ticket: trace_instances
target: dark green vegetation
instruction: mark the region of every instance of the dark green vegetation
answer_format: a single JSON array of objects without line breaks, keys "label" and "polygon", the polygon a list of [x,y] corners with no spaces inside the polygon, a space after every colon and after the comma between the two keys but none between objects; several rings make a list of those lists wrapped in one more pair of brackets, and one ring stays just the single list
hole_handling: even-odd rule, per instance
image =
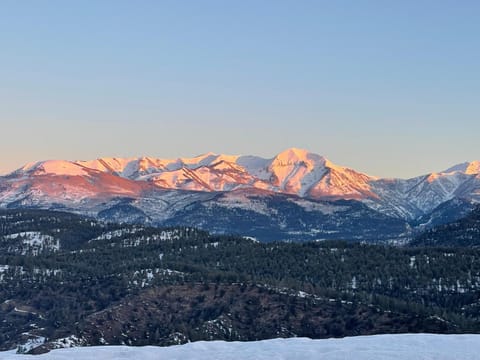
[{"label": "dark green vegetation", "polygon": [[105,224],[71,214],[43,211],[11,210],[0,212],[0,346],[6,350],[36,336],[48,337],[49,341],[35,352],[71,342],[82,344],[170,344],[203,339],[248,340],[293,336],[324,337],[397,332],[480,332],[480,248],[402,248],[341,242],[297,243],[258,243],[241,237],[215,236],[188,227],[160,229],[129,225]]},{"label": "dark green vegetation", "polygon": [[466,247],[480,247],[480,206],[477,207],[465,217],[449,224],[441,225],[431,229],[425,232],[419,236],[410,243],[411,246],[427,246]]}]

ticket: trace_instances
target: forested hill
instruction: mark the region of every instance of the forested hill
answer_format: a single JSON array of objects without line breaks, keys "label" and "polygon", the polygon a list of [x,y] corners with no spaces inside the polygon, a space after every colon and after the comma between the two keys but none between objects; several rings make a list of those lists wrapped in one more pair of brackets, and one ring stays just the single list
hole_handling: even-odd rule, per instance
[{"label": "forested hill", "polygon": [[477,206],[472,212],[465,217],[449,224],[441,225],[426,231],[420,235],[409,244],[412,246],[436,246],[459,247],[480,247],[480,206]]},{"label": "forested hill", "polygon": [[54,347],[99,344],[164,345],[204,339],[251,340],[277,337],[304,336],[315,338],[380,333],[411,332],[479,332],[480,249],[402,248],[335,242],[287,243],[259,243],[242,237],[216,236],[188,227],[163,229],[120,224],[106,224],[71,214],[23,210],[0,212],[0,318],[0,348],[5,349],[31,342],[21,350],[44,351]]}]

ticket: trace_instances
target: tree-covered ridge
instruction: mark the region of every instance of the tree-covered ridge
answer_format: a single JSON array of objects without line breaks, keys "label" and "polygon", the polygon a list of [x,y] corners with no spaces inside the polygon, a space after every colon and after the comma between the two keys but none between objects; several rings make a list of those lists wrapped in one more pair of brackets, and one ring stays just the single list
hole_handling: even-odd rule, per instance
[{"label": "tree-covered ridge", "polygon": [[410,244],[412,246],[440,246],[457,247],[461,246],[466,247],[480,247],[480,206],[478,206],[465,217],[449,224],[441,225],[426,231],[413,240]]},{"label": "tree-covered ridge", "polygon": [[[164,344],[200,339],[250,339],[292,335],[320,337],[407,331],[452,332],[480,332],[480,307],[478,303],[480,292],[480,249],[404,248],[341,242],[277,243],[259,243],[243,237],[214,235],[188,227],[161,229],[151,227],[103,223],[69,214],[36,211],[8,212],[0,214],[3,224],[0,259],[0,315],[5,321],[0,324],[0,345],[7,348],[25,340],[22,333],[50,338],[52,347],[55,339],[76,336],[79,344],[107,343]],[[21,238],[7,238],[13,233],[39,233],[50,236],[59,242],[58,249],[33,252],[17,251],[15,241],[26,246]],[[247,324],[258,319],[265,324],[270,321],[275,325],[262,332]],[[181,302],[182,306],[165,305],[172,299]],[[238,336],[227,337],[222,326]],[[168,300],[155,302],[154,294]]]}]

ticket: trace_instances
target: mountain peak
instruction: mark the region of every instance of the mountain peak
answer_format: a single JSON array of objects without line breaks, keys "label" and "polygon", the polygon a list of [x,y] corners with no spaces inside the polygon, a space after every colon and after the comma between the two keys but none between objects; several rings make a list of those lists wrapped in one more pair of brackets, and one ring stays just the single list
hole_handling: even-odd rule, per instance
[{"label": "mountain peak", "polygon": [[466,162],[459,164],[456,165],[442,172],[445,173],[460,172],[464,173],[468,175],[479,174],[480,172],[480,161],[474,161],[470,162]]},{"label": "mountain peak", "polygon": [[300,148],[292,147],[283,151],[281,154],[286,153],[295,155],[301,157],[309,156],[307,155],[311,153],[308,150]]},{"label": "mountain peak", "polygon": [[52,174],[57,175],[76,176],[80,176],[87,175],[86,169],[82,166],[78,164],[68,161],[62,160],[47,160],[34,163],[30,163],[19,169],[17,173],[27,174],[34,175],[41,175]]},{"label": "mountain peak", "polygon": [[277,156],[294,156],[303,158],[308,156],[310,153],[308,150],[294,147],[291,147],[279,153]]},{"label": "mountain peak", "polygon": [[296,148],[289,148],[280,153],[273,159],[272,164],[287,165],[295,164],[301,162],[308,163],[312,163],[316,164],[325,162],[325,158],[319,155],[309,152],[308,150]]}]

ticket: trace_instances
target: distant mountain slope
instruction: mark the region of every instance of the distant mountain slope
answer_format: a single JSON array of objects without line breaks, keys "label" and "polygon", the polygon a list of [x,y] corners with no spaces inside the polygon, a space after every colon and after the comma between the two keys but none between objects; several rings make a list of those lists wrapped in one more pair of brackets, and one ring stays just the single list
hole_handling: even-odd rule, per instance
[{"label": "distant mountain slope", "polygon": [[441,204],[431,212],[415,220],[412,224],[418,228],[418,230],[425,229],[459,220],[465,217],[478,206],[475,202],[460,198],[454,198]]},{"label": "distant mountain slope", "polygon": [[451,223],[435,227],[425,232],[413,240],[410,244],[412,246],[442,246],[457,247],[461,246],[476,247],[480,247],[480,206],[477,206],[472,212],[465,217]]},{"label": "distant mountain slope", "polygon": [[372,242],[402,242],[410,235],[410,229],[407,223],[401,219],[390,217],[374,210],[357,201],[351,200],[322,201],[303,199],[291,195],[267,193],[255,191],[238,190],[219,194],[214,198],[200,202],[195,202],[184,208],[179,210],[171,217],[166,220],[161,224],[172,226],[187,224],[217,233],[230,233],[257,238],[263,241],[288,240],[293,241],[324,240],[333,239],[352,240]]},{"label": "distant mountain slope", "polygon": [[[319,222],[307,222],[304,227],[289,227],[291,222],[282,227],[278,219],[292,215],[288,213],[274,217],[276,210],[267,206],[285,201],[294,202],[302,208],[306,203],[308,208],[322,207],[325,202],[341,200],[360,202],[368,207],[362,214],[372,220],[387,216],[387,223],[394,224],[387,238],[404,236],[409,223],[429,226],[458,219],[456,214],[468,211],[472,203],[480,201],[479,161],[457,165],[443,172],[429,174],[409,179],[383,179],[367,175],[348,168],[336,165],[324,157],[301,149],[290,148],[269,160],[254,156],[237,156],[209,153],[192,158],[164,159],[147,158],[105,158],[89,161],[74,161],[52,160],[29,164],[0,179],[0,207],[7,208],[29,207],[71,211],[98,217],[107,220],[157,224],[178,223],[185,215],[198,226],[221,232],[245,232],[244,228],[234,228],[242,222],[233,216],[226,220],[232,227],[220,227],[211,221],[199,225],[199,217],[204,209],[220,208],[224,210],[223,218],[235,215],[240,207],[259,221],[262,216],[267,218],[272,227],[266,230],[281,229],[281,239],[295,239],[288,234],[303,234],[310,239],[309,233],[323,230]],[[354,238],[368,240],[362,228],[356,234],[353,228],[344,228],[349,219],[343,218],[333,230],[328,224],[335,220],[332,216],[324,225],[342,238],[344,229]],[[259,201],[239,200],[235,193],[244,193],[247,200],[256,197]],[[350,212],[344,212],[344,216],[351,216]],[[321,235],[319,239],[332,238]],[[284,211],[289,206],[280,206]],[[365,219],[361,223],[372,223]]]}]

